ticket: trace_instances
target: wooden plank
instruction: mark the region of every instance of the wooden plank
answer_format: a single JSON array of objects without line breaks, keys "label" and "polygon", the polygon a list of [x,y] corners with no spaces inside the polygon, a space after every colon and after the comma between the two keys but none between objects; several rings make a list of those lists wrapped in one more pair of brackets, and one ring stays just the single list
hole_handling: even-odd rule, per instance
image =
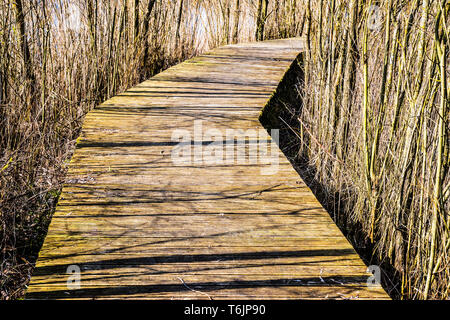
[{"label": "wooden plank", "polygon": [[[261,110],[270,99],[284,75],[303,48],[302,39],[289,39],[222,47],[173,67],[105,102],[87,115],[59,202],[28,288],[27,298],[34,299],[260,299],[329,299],[389,298],[380,286],[368,287],[366,267],[358,255],[258,121]],[[79,289],[68,286],[71,274],[68,270],[74,266],[79,267],[81,280]],[[175,130],[183,130],[193,141],[181,146],[174,136]],[[174,161],[173,152],[179,148],[191,149],[191,156]],[[223,148],[223,157],[217,157],[217,149],[209,149],[213,140]]]},{"label": "wooden plank", "polygon": [[242,285],[231,283],[227,286],[223,286],[217,285],[208,287],[204,284],[197,285],[189,283],[182,285],[177,277],[171,285],[153,285],[98,287],[72,290],[56,289],[45,287],[36,287],[33,292],[29,293],[29,299],[35,299],[44,296],[53,299],[109,299],[170,300],[248,300],[256,299],[261,300],[273,300],[306,299],[310,300],[321,299],[344,299],[348,300],[367,299],[386,299],[386,293],[380,289],[369,290],[363,286],[299,286],[294,284],[290,286],[278,286],[274,283],[263,286],[255,286],[253,282],[247,282],[247,288],[245,281]]}]

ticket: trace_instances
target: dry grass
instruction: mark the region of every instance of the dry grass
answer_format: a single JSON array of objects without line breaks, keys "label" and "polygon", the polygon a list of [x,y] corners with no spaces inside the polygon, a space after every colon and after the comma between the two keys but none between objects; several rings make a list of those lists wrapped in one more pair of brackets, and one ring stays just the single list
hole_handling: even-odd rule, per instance
[{"label": "dry grass", "polygon": [[298,158],[307,163],[314,173],[315,181],[321,185],[333,217],[354,241],[357,246],[365,246],[372,249],[372,263],[382,264],[399,281],[392,294],[398,297],[413,299],[447,299],[450,292],[450,264],[449,137],[450,126],[449,115],[448,60],[449,2],[440,0],[414,1],[334,1],[305,1],[307,20],[306,86],[304,92],[304,107],[298,122],[298,134],[302,143]]}]

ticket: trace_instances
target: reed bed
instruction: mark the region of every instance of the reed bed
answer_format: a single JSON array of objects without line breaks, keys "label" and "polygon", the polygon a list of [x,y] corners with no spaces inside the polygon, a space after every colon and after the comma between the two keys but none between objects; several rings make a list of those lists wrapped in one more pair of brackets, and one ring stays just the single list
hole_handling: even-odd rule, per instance
[{"label": "reed bed", "polygon": [[448,299],[450,292],[450,214],[449,135],[450,131],[449,110],[449,15],[450,3],[444,0],[402,1],[393,0],[373,1],[350,0],[312,1],[304,1],[306,21],[305,86],[301,93],[304,105],[297,121],[295,136],[301,143],[296,160],[307,164],[306,169],[325,194],[323,199],[335,219],[355,245],[369,249],[371,263],[381,265],[390,277],[390,290],[393,297],[409,299]]}]

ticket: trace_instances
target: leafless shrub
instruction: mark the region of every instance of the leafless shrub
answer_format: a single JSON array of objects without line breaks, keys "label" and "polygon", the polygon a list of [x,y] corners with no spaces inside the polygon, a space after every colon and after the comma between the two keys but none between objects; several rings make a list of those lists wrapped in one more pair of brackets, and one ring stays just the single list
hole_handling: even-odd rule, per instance
[{"label": "leafless shrub", "polygon": [[381,1],[305,1],[307,51],[305,60],[306,82],[304,105],[298,130],[305,136],[300,152],[316,173],[316,179],[326,190],[330,204],[345,203],[344,209],[331,206],[337,222],[353,235],[360,234],[359,242],[374,248],[374,260],[394,267],[401,283],[398,293],[402,298],[444,299],[449,297],[450,279],[449,269],[450,217],[449,133],[450,129],[449,112],[448,64],[449,2],[440,0],[408,1],[385,0]]}]

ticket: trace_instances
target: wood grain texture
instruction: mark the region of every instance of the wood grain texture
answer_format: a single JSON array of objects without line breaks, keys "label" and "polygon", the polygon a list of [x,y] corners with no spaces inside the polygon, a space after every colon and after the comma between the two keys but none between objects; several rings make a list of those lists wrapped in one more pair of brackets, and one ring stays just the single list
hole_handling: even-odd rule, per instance
[{"label": "wood grain texture", "polygon": [[[304,47],[301,39],[289,39],[222,47],[173,67],[102,104],[88,114],[69,168],[68,176],[26,294],[29,299],[262,299],[324,299],[389,298],[381,287],[367,287],[367,268],[337,227],[260,124],[258,119],[262,109],[271,98],[281,80]],[[220,138],[233,148],[227,153],[231,161],[215,162],[215,155],[203,152],[213,137],[196,136],[194,124],[200,122],[204,133],[211,129],[224,135]],[[190,134],[194,141],[184,146],[194,151],[203,147],[202,158],[191,158],[176,162],[172,159],[173,149],[180,147],[173,137],[174,131],[181,129]],[[80,289],[68,287],[68,266],[77,265],[81,271]],[[227,129],[244,130],[233,136],[232,144],[226,137]],[[278,159],[276,174],[265,174],[264,169],[273,168],[273,159]],[[269,148],[266,154],[259,153],[261,143]],[[243,152],[244,157],[238,162],[236,150]],[[249,129],[259,133],[250,137]]]}]

